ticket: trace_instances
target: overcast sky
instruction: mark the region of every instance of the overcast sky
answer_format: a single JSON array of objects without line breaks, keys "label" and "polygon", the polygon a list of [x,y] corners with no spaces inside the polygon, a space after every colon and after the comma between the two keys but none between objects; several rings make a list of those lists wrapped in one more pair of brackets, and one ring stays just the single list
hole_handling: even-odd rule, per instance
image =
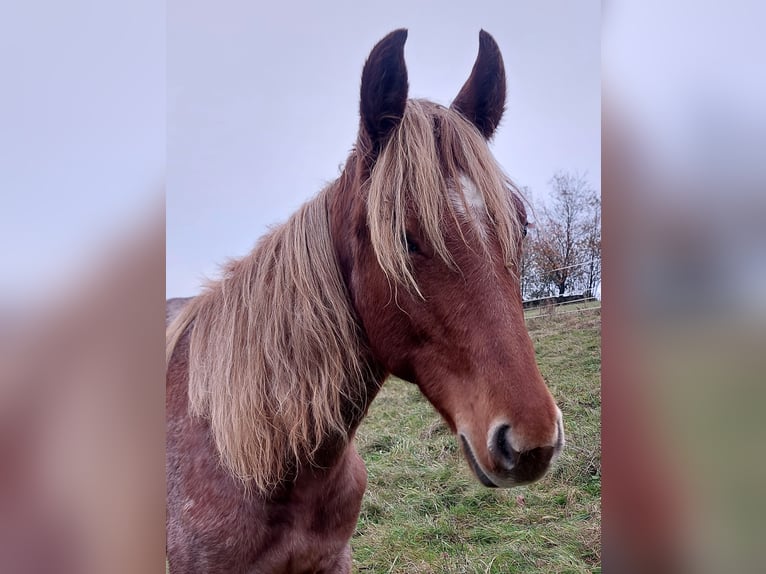
[{"label": "overcast sky", "polygon": [[389,31],[403,26],[410,30],[405,52],[412,97],[424,97],[448,105],[467,78],[477,54],[479,29],[484,28],[496,38],[505,59],[508,83],[507,111],[492,147],[505,171],[521,186],[528,186],[537,198],[547,193],[549,179],[557,169],[584,171],[600,191],[600,2],[436,2],[391,1],[373,5],[365,2],[259,3],[241,0],[209,3],[169,0],[168,8],[167,211],[167,296],[195,295],[204,277],[214,277],[225,259],[246,254],[269,226],[283,221],[302,203],[337,176],[357,135],[360,76],[365,59],[374,44]]}]

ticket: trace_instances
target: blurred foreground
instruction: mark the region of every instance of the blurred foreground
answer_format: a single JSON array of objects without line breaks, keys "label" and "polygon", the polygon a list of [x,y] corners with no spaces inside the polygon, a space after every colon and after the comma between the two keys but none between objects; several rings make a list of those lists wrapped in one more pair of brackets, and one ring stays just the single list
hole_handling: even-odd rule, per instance
[{"label": "blurred foreground", "polygon": [[720,4],[609,2],[603,13],[603,219],[604,223],[603,372],[603,560],[605,572],[762,572],[765,463],[761,455],[765,433],[760,410],[766,396],[766,294],[763,289],[766,270],[766,80],[763,72],[764,38],[756,22],[763,22],[764,8],[740,1]]},{"label": "blurred foreground", "polygon": [[165,33],[163,2],[99,3],[76,0],[66,2],[5,3],[0,21],[0,67],[4,75],[0,96],[0,508],[0,571],[4,574],[84,574],[164,572],[164,299]]},{"label": "blurred foreground", "polygon": [[11,573],[45,573],[161,572],[164,564],[164,303],[164,219],[157,209],[150,223],[135,229],[136,239],[111,241],[108,258],[93,265],[69,291],[30,306],[17,308],[0,323],[0,571]]}]

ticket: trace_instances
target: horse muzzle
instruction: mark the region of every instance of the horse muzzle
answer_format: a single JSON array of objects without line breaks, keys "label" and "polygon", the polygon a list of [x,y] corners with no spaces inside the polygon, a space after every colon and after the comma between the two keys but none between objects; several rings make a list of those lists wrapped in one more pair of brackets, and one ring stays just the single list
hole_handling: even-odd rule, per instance
[{"label": "horse muzzle", "polygon": [[489,432],[487,440],[487,452],[491,464],[482,464],[467,435],[463,433],[459,433],[465,455],[472,470],[482,484],[488,487],[510,487],[528,484],[542,478],[563,449],[565,441],[561,411],[557,409],[556,430],[552,444],[539,446],[525,450],[519,451],[513,448],[513,430],[509,424],[496,424]]}]

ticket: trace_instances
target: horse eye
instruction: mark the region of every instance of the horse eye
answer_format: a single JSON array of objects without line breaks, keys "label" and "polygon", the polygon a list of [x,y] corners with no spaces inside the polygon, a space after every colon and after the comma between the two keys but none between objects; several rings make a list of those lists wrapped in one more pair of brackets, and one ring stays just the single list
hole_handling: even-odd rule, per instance
[{"label": "horse eye", "polygon": [[416,241],[407,233],[406,238],[407,249],[410,254],[420,253],[420,249]]},{"label": "horse eye", "polygon": [[525,221],[523,225],[523,229],[522,234],[524,238],[526,238],[528,233],[528,229],[531,227],[533,227],[533,224],[531,224],[527,221]]}]

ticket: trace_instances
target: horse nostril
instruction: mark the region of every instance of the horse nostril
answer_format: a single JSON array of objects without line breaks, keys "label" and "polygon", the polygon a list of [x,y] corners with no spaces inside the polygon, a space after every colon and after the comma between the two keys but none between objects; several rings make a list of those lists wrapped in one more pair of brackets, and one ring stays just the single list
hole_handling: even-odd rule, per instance
[{"label": "horse nostril", "polygon": [[502,462],[502,466],[510,470],[516,463],[520,454],[513,449],[508,439],[508,434],[510,430],[509,425],[501,425],[496,428],[492,443]]},{"label": "horse nostril", "polygon": [[526,482],[532,482],[542,477],[549,467],[555,450],[553,446],[535,448],[525,452],[521,456],[521,460],[514,470],[520,480]]},{"label": "horse nostril", "polygon": [[490,450],[499,465],[511,473],[514,478],[521,483],[531,482],[538,479],[545,473],[549,466],[556,450],[555,446],[546,446],[534,448],[520,452],[515,450],[511,445],[510,436],[511,430],[508,425],[500,425],[494,431],[490,444]]}]

